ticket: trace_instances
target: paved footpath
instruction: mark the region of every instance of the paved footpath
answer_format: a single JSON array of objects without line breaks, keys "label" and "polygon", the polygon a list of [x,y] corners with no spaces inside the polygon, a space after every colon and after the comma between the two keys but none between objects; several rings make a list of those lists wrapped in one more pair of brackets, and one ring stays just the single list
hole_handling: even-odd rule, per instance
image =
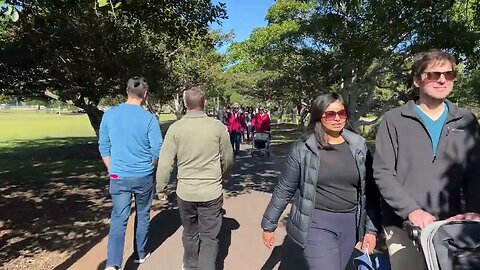
[{"label": "paved footpath", "polygon": [[[225,213],[220,238],[220,249],[217,270],[253,270],[260,269],[264,270],[277,269],[287,269],[299,269],[295,267],[283,267],[285,259],[280,263],[285,254],[281,246],[285,235],[285,231],[283,222],[276,232],[275,249],[267,249],[262,242],[260,224],[262,215],[269,201],[279,173],[278,169],[282,164],[284,153],[276,152],[269,157],[261,156],[251,158],[249,151],[244,151],[236,159],[232,177],[225,185],[224,204]],[[156,202],[152,211],[150,246],[152,251],[151,257],[142,265],[136,265],[130,256],[133,250],[132,244],[133,234],[133,215],[130,219],[127,230],[124,258],[124,269],[155,270],[182,270],[182,263],[183,249],[181,240],[182,230],[174,196],[170,196],[170,203],[162,208]],[[103,270],[105,265],[107,238],[105,238],[68,269],[94,269]],[[288,257],[291,258],[291,249],[288,249]]]}]

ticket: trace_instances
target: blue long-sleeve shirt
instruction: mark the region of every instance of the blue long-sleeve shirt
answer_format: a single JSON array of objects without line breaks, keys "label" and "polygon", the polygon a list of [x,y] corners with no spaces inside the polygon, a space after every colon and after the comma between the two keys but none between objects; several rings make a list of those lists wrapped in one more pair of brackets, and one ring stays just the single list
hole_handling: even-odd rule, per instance
[{"label": "blue long-sleeve shirt", "polygon": [[152,162],[158,160],[161,146],[163,141],[160,128],[159,122],[156,117],[139,106],[128,104],[122,104],[105,112],[102,119],[99,134],[99,150],[102,157],[110,156],[110,174],[114,174],[120,177],[143,177],[153,173],[154,169]]}]

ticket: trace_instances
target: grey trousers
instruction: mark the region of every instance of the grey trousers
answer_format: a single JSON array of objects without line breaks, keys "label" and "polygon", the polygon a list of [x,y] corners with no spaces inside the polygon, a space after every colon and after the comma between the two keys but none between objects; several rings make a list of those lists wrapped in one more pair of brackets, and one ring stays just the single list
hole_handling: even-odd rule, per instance
[{"label": "grey trousers", "polygon": [[178,203],[179,211],[183,227],[183,233],[182,240],[184,248],[183,267],[184,270],[215,270],[215,265],[219,248],[219,243],[218,238],[222,223],[222,217],[223,195],[218,198],[207,202],[191,202],[185,201],[180,198],[177,199]]}]

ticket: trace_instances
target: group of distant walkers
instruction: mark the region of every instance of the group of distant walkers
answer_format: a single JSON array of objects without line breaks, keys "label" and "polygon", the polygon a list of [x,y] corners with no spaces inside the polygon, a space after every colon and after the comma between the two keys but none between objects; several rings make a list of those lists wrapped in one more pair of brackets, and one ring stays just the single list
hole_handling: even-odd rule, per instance
[{"label": "group of distant walkers", "polygon": [[253,107],[248,107],[244,110],[238,103],[235,103],[231,106],[227,106],[218,110],[217,113],[217,119],[225,124],[230,135],[231,144],[234,151],[234,155],[238,154],[240,150],[240,145],[242,141],[252,142],[255,132],[270,132],[271,128],[271,122],[270,117],[264,106],[259,106],[255,113]]},{"label": "group of distant walkers", "polygon": [[[287,226],[287,237],[302,249],[304,258],[310,270],[344,270],[356,246],[369,253],[374,252],[379,234],[385,235],[392,270],[425,270],[425,263],[421,254],[402,228],[402,222],[408,221],[421,228],[437,220],[480,220],[480,156],[479,125],[476,116],[465,108],[459,108],[447,99],[453,88],[456,75],[455,60],[449,53],[439,50],[430,50],[416,57],[412,66],[412,81],[418,92],[418,97],[384,114],[379,124],[375,142],[375,153],[370,152],[365,139],[348,128],[350,112],[342,96],[332,93],[317,95],[310,107],[310,119],[304,135],[294,142],[282,168],[277,184],[261,221],[263,242],[268,247],[273,247],[279,219],[288,204],[292,204]],[[110,176],[110,192],[113,204],[108,244],[107,270],[121,269],[126,225],[129,217],[132,196],[135,200],[136,212],[134,247],[135,262],[141,264],[150,256],[147,243],[149,233],[150,209],[155,190],[159,197],[164,199],[173,168],[178,167],[176,194],[183,230],[183,270],[214,270],[219,247],[218,238],[222,223],[223,181],[227,179],[244,134],[251,140],[252,132],[270,132],[270,118],[262,105],[254,115],[252,107],[242,111],[238,103],[218,111],[217,119],[204,114],[205,96],[200,86],[195,86],[183,91],[183,101],[187,111],[183,117],[171,125],[163,141],[158,119],[141,107],[148,94],[147,82],[141,76],[128,80],[126,91],[128,98],[126,102],[105,112],[101,124],[99,136],[99,149]],[[246,259],[256,254],[245,254]]]}]

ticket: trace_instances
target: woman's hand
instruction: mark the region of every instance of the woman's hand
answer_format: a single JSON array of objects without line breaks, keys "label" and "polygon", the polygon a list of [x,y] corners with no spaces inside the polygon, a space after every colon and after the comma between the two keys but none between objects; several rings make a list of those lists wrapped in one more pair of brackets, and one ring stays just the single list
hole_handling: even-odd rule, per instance
[{"label": "woman's hand", "polygon": [[263,241],[265,245],[267,248],[271,248],[273,246],[275,237],[274,234],[274,232],[271,232],[263,231]]},{"label": "woman's hand", "polygon": [[375,234],[371,234],[367,233],[367,235],[366,233],[362,242],[361,249],[363,251],[368,251],[368,254],[371,254],[375,248],[376,246],[376,241],[377,239]]},{"label": "woman's hand", "polygon": [[470,213],[459,214],[455,216],[449,218],[448,220],[469,220],[480,221],[480,215],[479,213],[469,212]]}]

